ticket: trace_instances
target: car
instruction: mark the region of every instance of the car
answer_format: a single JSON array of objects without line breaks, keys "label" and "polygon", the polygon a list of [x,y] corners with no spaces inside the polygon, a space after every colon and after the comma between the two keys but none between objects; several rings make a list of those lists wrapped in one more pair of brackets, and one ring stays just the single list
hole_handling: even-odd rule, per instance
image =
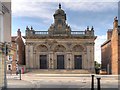
[{"label": "car", "polygon": [[101,69],[99,73],[101,75],[106,75],[107,73],[108,72],[104,69]]}]

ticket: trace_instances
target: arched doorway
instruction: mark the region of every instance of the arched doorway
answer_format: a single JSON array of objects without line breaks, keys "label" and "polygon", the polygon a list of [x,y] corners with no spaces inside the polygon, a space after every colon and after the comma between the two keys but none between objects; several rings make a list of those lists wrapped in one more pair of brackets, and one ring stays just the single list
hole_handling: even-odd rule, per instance
[{"label": "arched doorway", "polygon": [[[74,55],[74,69],[82,69],[82,54],[76,54],[78,55]],[[84,48],[80,45],[75,45],[72,50],[75,52],[76,52],[80,53],[84,51]]]},{"label": "arched doorway", "polygon": [[40,69],[48,69],[48,65],[47,54],[41,54],[48,51],[48,48],[44,45],[39,45],[37,48],[37,52],[41,53],[40,54],[39,57],[39,61]]},{"label": "arched doorway", "polygon": [[57,54],[57,69],[64,69],[65,67],[65,56],[63,52],[65,52],[66,48],[62,45],[57,45],[54,50],[56,50],[54,51],[58,53],[59,52],[63,54]]}]

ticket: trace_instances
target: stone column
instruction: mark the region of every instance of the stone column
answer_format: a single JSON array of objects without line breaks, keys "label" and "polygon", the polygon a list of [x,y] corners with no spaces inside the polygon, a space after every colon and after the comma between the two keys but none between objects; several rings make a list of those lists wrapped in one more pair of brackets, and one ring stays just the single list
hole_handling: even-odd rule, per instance
[{"label": "stone column", "polygon": [[66,57],[66,69],[72,69],[72,57],[71,52],[67,52]]},{"label": "stone column", "polygon": [[84,57],[83,61],[84,59],[84,69],[87,69],[87,66],[88,60],[86,56],[87,56],[87,52],[85,52],[87,51],[83,52]]},{"label": "stone column", "polygon": [[57,69],[57,57],[56,53],[52,54],[54,55],[53,58],[53,63],[54,67],[52,68]]},{"label": "stone column", "polygon": [[29,57],[30,65],[30,67],[32,70],[34,62],[33,57],[33,46],[34,45],[30,44],[30,55],[29,53],[30,57],[29,55],[30,59]]},{"label": "stone column", "polygon": [[72,52],[70,56],[71,56],[71,69],[74,69],[74,54]]},{"label": "stone column", "polygon": [[40,66],[40,56],[38,55],[40,55],[38,51],[36,54],[36,66],[39,70]]},{"label": "stone column", "polygon": [[3,34],[4,36],[3,24],[3,16],[1,10],[0,13],[0,42],[4,42],[4,37]]},{"label": "stone column", "polygon": [[53,52],[50,52],[49,55],[49,69],[54,69],[54,57]]},{"label": "stone column", "polygon": [[33,53],[33,68],[36,69],[37,69],[36,64],[36,50],[34,50]]},{"label": "stone column", "polygon": [[94,72],[95,72],[94,59],[94,45],[91,45],[91,71]]},{"label": "stone column", "polygon": [[89,71],[90,67],[91,56],[90,52],[91,54],[90,50],[90,46],[87,46],[87,58],[85,58],[89,61],[85,63],[88,63],[86,65],[86,67]]},{"label": "stone column", "polygon": [[87,54],[88,64],[87,62],[88,67],[87,67],[90,71],[94,71],[94,46],[93,45],[89,45],[88,47],[87,45]]},{"label": "stone column", "polygon": [[29,68],[29,54],[28,56],[29,52],[29,48],[28,44],[26,44],[25,49],[26,54],[25,52],[26,58],[26,68]]}]

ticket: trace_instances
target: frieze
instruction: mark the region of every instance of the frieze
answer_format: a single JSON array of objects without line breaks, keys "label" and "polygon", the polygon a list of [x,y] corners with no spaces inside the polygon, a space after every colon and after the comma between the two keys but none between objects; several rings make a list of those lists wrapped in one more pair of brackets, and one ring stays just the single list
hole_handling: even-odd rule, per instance
[{"label": "frieze", "polygon": [[73,44],[71,42],[67,42],[66,44],[70,49],[70,46]]},{"label": "frieze", "polygon": [[98,37],[94,36],[48,36],[50,35],[46,36],[42,36],[35,35],[31,36],[26,36],[26,39],[96,39]]},{"label": "frieze", "polygon": [[29,45],[34,45],[34,43],[32,42],[27,42],[24,44]]},{"label": "frieze", "polygon": [[89,44],[91,46],[92,44],[92,46],[96,43],[92,42],[87,42],[84,44],[88,46]]}]

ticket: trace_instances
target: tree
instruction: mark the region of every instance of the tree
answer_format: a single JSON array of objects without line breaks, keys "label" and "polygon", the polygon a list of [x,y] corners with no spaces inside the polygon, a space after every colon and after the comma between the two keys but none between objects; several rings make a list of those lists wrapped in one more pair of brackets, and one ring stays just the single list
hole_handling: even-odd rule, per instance
[{"label": "tree", "polygon": [[101,64],[96,61],[94,61],[95,66],[95,70],[96,74],[99,74],[99,69],[100,71]]}]

